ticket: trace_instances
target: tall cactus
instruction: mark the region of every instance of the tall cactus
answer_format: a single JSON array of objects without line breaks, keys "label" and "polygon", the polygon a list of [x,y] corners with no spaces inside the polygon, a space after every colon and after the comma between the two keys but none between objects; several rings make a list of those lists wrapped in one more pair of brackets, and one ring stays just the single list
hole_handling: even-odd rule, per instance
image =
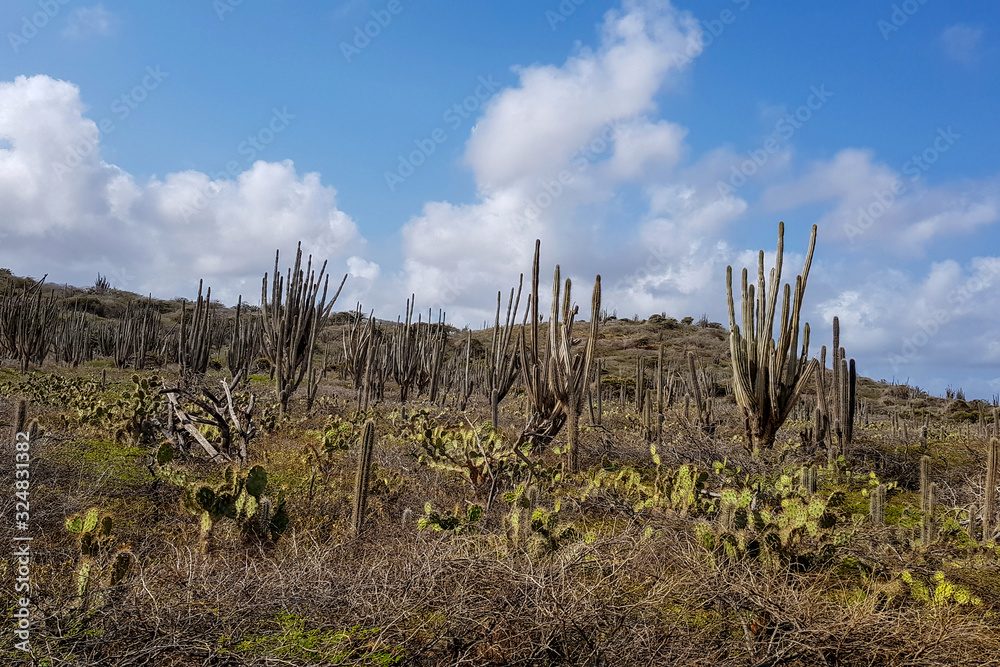
[{"label": "tall cactus", "polygon": [[743,415],[748,448],[755,449],[772,447],[778,430],[788,417],[816,364],[815,360],[808,360],[809,324],[805,323],[801,354],[796,356],[802,302],[815,245],[817,227],[813,224],[809,246],[802,272],[796,279],[794,299],[789,284],[784,284],[779,339],[775,343],[773,330],[782,271],[784,225],[782,221],[779,230],[775,267],[771,269],[769,290],[765,279],[764,252],[759,252],[757,293],[752,285],[748,285],[747,270],[742,272],[742,328],[737,324],[732,286],[732,266],[727,267],[727,292],[730,322],[730,342],[734,395]]},{"label": "tall cactus", "polygon": [[374,422],[370,420],[365,423],[362,437],[355,483],[354,501],[352,515],[352,524],[355,535],[360,534],[363,525],[368,493],[369,481],[375,436],[374,431]]},{"label": "tall cactus", "polygon": [[597,274],[593,288],[589,338],[583,352],[571,353],[572,329],[578,306],[571,306],[571,281],[566,278],[562,309],[562,323],[558,318],[557,307],[559,299],[559,268],[557,264],[554,276],[552,315],[549,324],[550,343],[553,354],[549,357],[550,369],[550,384],[553,392],[567,415],[569,468],[573,472],[579,472],[578,425],[584,402],[597,338],[601,296],[601,277]]},{"label": "tall cactus", "polygon": [[418,346],[418,334],[419,326],[413,323],[412,318],[415,298],[412,294],[406,305],[405,318],[402,323],[397,322],[397,326],[393,333],[392,350],[393,356],[392,376],[400,388],[400,401],[404,407],[408,399],[410,389],[416,381],[420,366],[420,360]]},{"label": "tall cactus", "polygon": [[996,495],[998,464],[998,455],[1000,448],[1000,440],[991,437],[987,453],[987,462],[984,491],[983,515],[982,519],[983,533],[982,539],[985,544],[993,541],[996,524],[995,518],[996,508]]},{"label": "tall cactus", "polygon": [[57,332],[58,316],[54,291],[50,290],[47,298],[42,291],[45,276],[40,281],[32,283],[28,282],[19,290],[15,289],[12,282],[8,283],[6,291],[0,295],[0,350],[7,355],[18,359],[20,372],[27,372],[30,363],[41,365],[53,344]]},{"label": "tall cactus", "polygon": [[885,524],[885,507],[887,488],[887,484],[880,484],[871,492],[870,501],[870,516],[873,523],[880,525]]},{"label": "tall cactus", "polygon": [[211,287],[208,287],[206,297],[202,297],[203,285],[203,280],[200,280],[197,298],[192,314],[188,316],[186,300],[182,300],[181,319],[179,333],[178,359],[182,378],[190,374],[199,375],[204,375],[207,371],[210,358],[211,340],[210,335],[213,318],[213,310],[211,306]]},{"label": "tall cactus", "polygon": [[339,296],[347,277],[346,273],[333,298],[327,303],[329,280],[324,262],[317,277],[312,268],[311,254],[304,272],[301,266],[302,253],[301,241],[298,245],[294,269],[289,269],[284,279],[278,272],[279,255],[276,250],[274,272],[268,296],[269,275],[265,273],[262,283],[262,301],[264,332],[263,340],[265,353],[274,370],[275,386],[281,414],[287,413],[289,400],[311,368],[317,334]]},{"label": "tall cactus", "polygon": [[847,361],[844,348],[840,346],[840,325],[838,316],[833,317],[833,357],[832,362],[833,368],[834,428],[841,454],[846,455],[846,447],[852,443],[853,437],[853,427],[856,409],[856,367],[854,358]]},{"label": "tall cactus", "polygon": [[227,353],[227,364],[231,374],[234,378],[241,373],[244,379],[249,379],[251,365],[260,350],[262,333],[260,316],[256,312],[245,316],[243,302],[240,294],[237,306]]},{"label": "tall cactus", "polygon": [[516,346],[511,344],[512,335],[516,325],[517,313],[523,285],[523,275],[521,273],[515,299],[515,292],[512,287],[506,311],[505,323],[501,326],[500,316],[502,299],[502,292],[497,292],[497,305],[490,352],[486,360],[486,387],[491,403],[491,417],[494,430],[499,428],[499,405],[509,392],[517,376],[519,359]]},{"label": "tall cactus", "polygon": [[925,547],[930,546],[937,538],[937,528],[934,517],[936,505],[937,487],[935,483],[930,482],[930,466],[931,460],[929,456],[925,455],[921,457],[920,468],[921,510],[922,514],[921,527],[921,544]]},{"label": "tall cactus", "polygon": [[[540,241],[536,239],[532,275],[532,285],[519,337],[519,349],[522,378],[529,404],[529,418],[521,436],[534,442],[549,443],[562,428],[567,416],[551,387],[550,378],[551,367],[548,360],[553,353],[553,335],[549,336],[543,348],[539,343],[539,324],[540,318],[538,309]],[[558,299],[554,299],[552,319],[558,318]],[[554,293],[559,283],[557,274],[554,284]],[[530,326],[523,326],[530,321]]]}]

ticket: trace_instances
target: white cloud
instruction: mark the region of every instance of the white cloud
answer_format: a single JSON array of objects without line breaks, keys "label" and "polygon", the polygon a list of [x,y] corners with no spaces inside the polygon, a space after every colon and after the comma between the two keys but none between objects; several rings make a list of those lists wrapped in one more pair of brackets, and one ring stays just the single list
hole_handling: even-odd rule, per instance
[{"label": "white cloud", "polygon": [[[875,159],[872,150],[851,148],[839,151],[831,160],[813,162],[805,174],[784,183],[773,185],[764,192],[761,203],[768,211],[785,211],[811,204],[826,204],[830,207],[817,221],[827,238],[852,241],[858,248],[873,249],[873,244],[880,250],[898,255],[921,255],[932,241],[945,237],[968,234],[1000,221],[1000,198],[997,194],[1000,177],[935,186],[928,185],[922,175],[934,166],[925,162],[907,162],[900,173]],[[923,151],[923,155],[936,155],[935,162],[942,154]],[[948,134],[948,130],[941,130],[938,138]],[[936,150],[933,141],[927,151]]]},{"label": "white cloud", "polygon": [[82,7],[75,10],[70,16],[62,32],[63,37],[73,39],[80,39],[95,36],[109,36],[114,32],[118,24],[118,17],[103,7],[102,3],[92,7]]},{"label": "white cloud", "polygon": [[380,272],[380,268],[377,263],[369,261],[357,256],[352,256],[347,259],[348,274],[353,278],[359,278],[371,281],[378,279]]},{"label": "white cloud", "polygon": [[[756,253],[726,240],[780,211],[808,210],[808,224],[788,226],[787,279],[799,271],[803,247],[793,247],[814,219],[820,225],[820,242],[806,298],[807,318],[813,324],[813,352],[829,340],[829,320],[839,314],[848,353],[858,357],[861,373],[878,377],[915,373],[933,358],[978,373],[977,364],[1000,368],[1000,300],[993,257],[960,262],[939,256],[933,265],[887,270],[886,255],[922,256],[936,241],[974,233],[1000,220],[1000,177],[932,185],[925,178],[953,141],[941,135],[928,138],[935,160],[892,168],[865,148],[845,148],[828,159],[797,165],[793,145],[782,145],[752,176],[754,183],[723,197],[719,189],[749,157],[728,145],[691,158],[684,128],[659,117],[656,100],[677,75],[700,49],[701,36],[696,20],[662,0],[625,0],[621,9],[606,13],[597,47],[577,49],[563,64],[522,67],[517,85],[497,93],[485,107],[466,145],[465,161],[478,185],[473,202],[431,201],[401,228],[402,260],[375,262],[351,217],[338,208],[336,191],[314,173],[298,174],[292,162],[255,162],[234,178],[215,179],[196,170],[171,173],[142,182],[101,158],[96,124],[86,117],[76,86],[41,76],[0,83],[0,233],[6,233],[0,263],[24,275],[58,266],[59,279],[86,285],[100,270],[120,287],[163,295],[190,294],[201,276],[214,287],[213,295],[233,303],[237,292],[255,302],[262,271],[273,267],[273,249],[280,246],[285,267],[298,240],[319,259],[330,258],[333,277],[346,270],[351,274],[340,303],[346,309],[362,296],[388,317],[412,291],[419,309],[446,307],[452,322],[477,325],[492,317],[496,291],[516,285],[519,273],[529,271],[534,238],[542,238],[542,308],[554,263],[576,282],[574,294],[585,316],[594,273],[603,273],[604,306],[624,316],[662,312],[725,319],[725,265],[755,266]],[[944,309],[949,315],[895,372],[890,359],[932,327],[927,318]],[[861,211],[874,218],[855,238],[850,259],[830,259]],[[60,176],[52,167],[77,147],[89,147],[78,164]],[[775,118],[781,106],[761,107],[762,122]]]},{"label": "white cloud", "polygon": [[480,196],[476,203],[431,202],[403,228],[406,259],[404,280],[419,300],[437,305],[458,302],[473,309],[500,286],[515,283],[519,272],[529,268],[534,238],[542,238],[546,266],[575,257],[573,269],[589,276],[602,226],[597,222],[582,223],[580,211],[597,212],[611,203],[621,184],[649,182],[670,173],[683,156],[684,128],[649,116],[656,111],[655,97],[673,75],[691,62],[686,54],[699,52],[702,38],[695,18],[662,0],[624,0],[623,7],[606,13],[597,49],[581,47],[562,66],[536,65],[518,68],[519,84],[496,94],[486,106],[466,146],[466,161],[475,176]]},{"label": "white cloud", "polygon": [[[832,291],[821,285],[812,295],[821,299],[811,312],[828,324],[836,314],[840,318],[843,344],[849,355],[858,358],[860,374],[878,378],[930,377],[929,368],[948,370],[953,378],[964,371],[972,375],[989,368],[1000,369],[1000,348],[996,345],[1000,332],[1000,257],[974,257],[964,264],[950,259],[932,263],[923,276],[912,276],[896,269],[878,268],[877,264],[867,265],[838,263],[821,270],[835,287]],[[818,329],[813,321],[815,345],[830,344],[829,328]],[[986,385],[981,382],[975,388],[985,396]],[[943,386],[933,388],[941,393]]]},{"label": "white cloud", "polygon": [[985,32],[983,28],[965,24],[956,24],[946,28],[942,33],[941,40],[946,57],[955,62],[965,65],[975,64],[980,59],[980,46]]},{"label": "white cloud", "polygon": [[[85,116],[77,86],[45,76],[23,77],[0,84],[0,133],[13,147],[0,153],[0,226],[7,235],[2,249],[7,267],[33,274],[43,267],[59,268],[61,280],[87,285],[99,272],[111,275],[121,288],[164,295],[188,294],[202,277],[215,288],[212,295],[234,303],[238,291],[255,301],[263,271],[273,267],[275,247],[282,250],[282,267],[290,266],[297,241],[302,240],[304,252],[332,262],[329,273],[343,272],[337,265],[365,245],[353,220],[337,207],[336,190],[322,184],[317,173],[298,174],[292,162],[255,162],[235,178],[212,180],[206,174],[194,171],[173,173],[138,184],[131,175],[101,159],[97,125]],[[80,158],[73,168],[59,167],[72,152]]]}]

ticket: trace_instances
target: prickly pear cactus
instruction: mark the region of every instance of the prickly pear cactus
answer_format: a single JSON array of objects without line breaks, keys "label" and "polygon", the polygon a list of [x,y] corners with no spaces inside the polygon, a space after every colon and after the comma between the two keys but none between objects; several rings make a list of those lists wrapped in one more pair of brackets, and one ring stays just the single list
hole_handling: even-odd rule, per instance
[{"label": "prickly pear cactus", "polygon": [[263,467],[255,466],[243,477],[231,465],[225,469],[223,482],[215,486],[200,482],[190,482],[184,472],[169,470],[169,456],[161,456],[164,452],[162,446],[156,460],[165,460],[160,469],[170,481],[185,489],[181,501],[185,511],[200,518],[202,545],[206,551],[215,524],[224,519],[229,519],[237,523],[244,538],[255,537],[276,542],[288,524],[283,491],[278,493],[277,499],[273,500],[264,495],[268,482],[267,474]]},{"label": "prickly pear cactus", "polygon": [[782,564],[795,561],[803,564],[830,553],[832,548],[845,545],[850,536],[848,532],[837,529],[836,517],[829,508],[832,498],[802,496],[792,491],[782,478],[778,484],[785,496],[780,498],[780,506],[755,508],[753,492],[749,489],[725,489],[720,492],[715,520],[699,522],[695,528],[696,538],[707,551],[730,560],[755,559],[776,564]]},{"label": "prickly pear cactus", "polygon": [[80,604],[85,608],[96,598],[103,601],[105,595],[103,589],[120,585],[130,570],[133,555],[125,549],[118,549],[113,533],[114,522],[110,515],[101,516],[99,510],[92,508],[82,515],[73,515],[66,520],[65,527],[68,531],[79,536],[80,559],[76,572],[76,587],[80,600]]}]

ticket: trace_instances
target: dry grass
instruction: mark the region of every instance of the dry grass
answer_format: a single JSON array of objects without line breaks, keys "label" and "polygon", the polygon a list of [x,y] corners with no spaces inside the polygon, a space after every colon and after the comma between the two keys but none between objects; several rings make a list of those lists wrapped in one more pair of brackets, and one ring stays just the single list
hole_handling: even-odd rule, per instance
[{"label": "dry grass", "polygon": [[[243,542],[232,525],[220,524],[208,555],[199,550],[197,520],[180,511],[178,489],[151,476],[142,457],[125,447],[86,445],[101,434],[82,428],[59,429],[59,407],[32,410],[51,435],[34,445],[31,492],[33,656],[38,665],[644,665],[1000,665],[1000,575],[995,554],[946,535],[931,549],[914,548],[906,526],[854,525],[851,542],[832,558],[804,569],[714,558],[694,541],[694,518],[660,509],[637,511],[613,492],[568,505],[559,518],[578,534],[550,554],[514,547],[504,539],[505,503],[499,502],[482,518],[480,531],[464,535],[415,530],[414,523],[428,500],[440,509],[486,500],[485,490],[417,463],[390,402],[377,410],[376,471],[367,527],[358,539],[348,529],[355,450],[342,454],[315,480],[303,458],[308,431],[322,427],[328,413],[350,414],[350,392],[330,379],[316,414],[297,417],[255,441],[253,456],[287,492],[292,525],[276,545]],[[690,462],[705,470],[723,459],[747,474],[772,475],[816,461],[817,453],[795,448],[754,458],[742,448],[735,405],[719,399],[720,426],[711,438],[686,423],[680,407],[672,409],[659,452],[666,468]],[[96,506],[115,515],[118,544],[134,553],[131,576],[83,609],[73,581],[79,554],[74,537],[62,528],[67,516]],[[652,468],[652,457],[630,408],[607,404],[603,428],[584,429],[583,461],[590,466]],[[906,502],[919,455],[910,448],[889,446],[866,429],[853,451],[857,473],[902,481],[896,505]],[[958,507],[973,497],[981,462],[959,445],[935,450],[942,503]],[[908,593],[897,577],[904,568],[926,578],[940,569],[981,598],[980,605],[926,604]],[[0,577],[0,601],[11,610],[14,570],[5,554]],[[609,342],[641,333],[651,325],[619,323],[607,330]],[[514,397],[504,405],[503,421],[513,430],[525,419]],[[0,660],[19,660],[10,632],[0,635]],[[486,419],[486,406],[477,398],[468,417],[476,424]],[[14,500],[9,492],[0,499],[5,518],[12,516]],[[190,467],[209,477],[219,471],[202,463]],[[3,488],[11,489],[12,471],[3,464]],[[778,441],[794,442],[797,429],[789,427]],[[0,460],[13,461],[6,437]],[[688,332],[714,341],[713,329]],[[9,543],[13,530],[6,522],[0,538]],[[866,500],[850,491],[847,502],[862,505]]]}]

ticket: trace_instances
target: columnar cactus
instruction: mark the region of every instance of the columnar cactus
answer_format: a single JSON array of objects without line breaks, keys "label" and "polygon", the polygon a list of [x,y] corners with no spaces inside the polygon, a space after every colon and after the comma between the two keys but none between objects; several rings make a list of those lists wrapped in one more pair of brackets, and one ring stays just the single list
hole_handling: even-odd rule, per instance
[{"label": "columnar cactus", "polygon": [[567,417],[569,469],[573,472],[578,472],[580,468],[578,434],[579,417],[582,411],[597,338],[601,296],[601,277],[597,274],[593,290],[590,325],[590,335],[582,352],[571,353],[573,325],[578,306],[571,307],[571,281],[566,279],[562,310],[562,323],[558,319],[557,306],[559,299],[559,268],[557,264],[554,276],[552,316],[549,322],[550,348],[554,353],[549,357],[550,371],[550,386]]},{"label": "columnar cactus", "polygon": [[730,320],[730,342],[734,395],[743,415],[748,448],[757,449],[772,447],[778,430],[788,417],[816,364],[808,359],[809,325],[805,323],[801,353],[796,357],[802,302],[815,245],[817,227],[813,225],[809,246],[802,272],[796,279],[794,298],[789,284],[784,284],[779,339],[774,341],[773,331],[782,271],[784,223],[780,223],[775,267],[771,269],[769,290],[765,277],[763,250],[759,253],[757,289],[748,284],[746,268],[742,274],[742,328],[737,324],[732,286],[732,267],[727,267],[727,292]]},{"label": "columnar cactus", "polygon": [[197,298],[193,311],[189,318],[187,308],[187,301],[182,301],[181,319],[179,333],[178,360],[182,376],[190,374],[199,375],[204,375],[207,370],[210,357],[213,311],[210,306],[211,298],[211,287],[208,287],[206,296],[202,296],[203,280],[200,280]]},{"label": "columnar cactus", "polygon": [[18,359],[21,373],[26,372],[31,362],[41,365],[52,346],[56,335],[57,315],[54,291],[50,291],[48,298],[43,295],[42,290],[45,277],[39,281],[31,284],[27,283],[19,290],[14,287],[12,282],[8,282],[6,291],[0,295],[0,349],[4,354]]},{"label": "columnar cactus", "polygon": [[317,277],[312,268],[310,255],[304,272],[301,267],[302,251],[299,242],[294,268],[289,270],[284,278],[278,273],[279,255],[276,251],[273,278],[268,296],[268,273],[263,276],[261,298],[263,313],[264,334],[263,338],[265,355],[274,369],[275,387],[282,415],[287,412],[290,398],[310,371],[315,348],[316,336],[340,294],[347,277],[346,273],[332,300],[327,303],[329,280],[324,262]]},{"label": "columnar cactus", "polygon": [[400,402],[405,405],[408,399],[410,387],[415,383],[420,367],[420,359],[418,351],[418,327],[412,321],[415,298],[412,294],[406,305],[405,318],[402,323],[397,322],[397,326],[393,333],[392,352],[392,371],[393,377],[400,389]]},{"label": "columnar cactus", "polygon": [[363,524],[367,500],[373,450],[375,437],[374,430],[374,422],[370,420],[365,424],[362,437],[355,483],[352,517],[352,524],[355,535],[360,534]]},{"label": "columnar cactus", "polygon": [[809,495],[815,494],[817,491],[817,477],[818,471],[816,465],[803,467],[803,468],[800,474],[800,486],[804,494]]},{"label": "columnar cactus", "polygon": [[240,372],[245,380],[249,378],[251,364],[258,355],[261,349],[262,328],[260,316],[256,314],[245,315],[242,303],[242,295],[238,300],[232,332],[227,352],[227,365],[234,379]]},{"label": "columnar cactus", "polygon": [[982,539],[984,543],[993,542],[996,525],[995,515],[996,511],[996,496],[998,464],[998,455],[1000,448],[1000,440],[994,437],[989,442],[987,453],[987,462],[984,489],[983,516],[982,520],[983,532]]},{"label": "columnar cactus", "polygon": [[691,391],[697,411],[697,425],[708,433],[712,429],[711,418],[711,399],[704,397],[698,378],[696,369],[694,352],[689,351],[687,355]]},{"label": "columnar cactus", "polygon": [[516,346],[511,344],[512,335],[516,325],[517,313],[523,285],[523,274],[521,274],[516,293],[512,287],[506,311],[505,322],[502,327],[500,317],[502,292],[497,292],[497,306],[490,352],[486,360],[486,388],[491,404],[491,418],[494,429],[499,428],[499,405],[509,392],[517,376],[519,359]]},{"label": "columnar cactus", "polygon": [[[543,348],[539,343],[539,326],[540,317],[538,308],[540,240],[536,240],[533,263],[531,290],[519,337],[519,348],[522,379],[529,404],[529,418],[521,437],[547,444],[562,428],[567,416],[550,385],[549,375],[551,371],[549,359],[553,353],[551,335]],[[553,303],[553,319],[558,316],[558,298]],[[555,280],[554,293],[558,288],[558,275]],[[530,319],[530,326],[524,326]]]},{"label": "columnar cactus", "polygon": [[880,484],[871,492],[870,501],[870,516],[873,523],[879,525],[884,524],[885,520],[885,506],[887,487],[885,484]]},{"label": "columnar cactus", "polygon": [[17,434],[24,432],[27,418],[27,403],[25,399],[20,399],[18,402],[15,418],[15,427],[12,439],[12,442],[17,443]]},{"label": "columnar cactus", "polygon": [[833,347],[832,351],[834,415],[833,428],[841,454],[846,456],[846,447],[853,441],[853,427],[856,409],[856,366],[853,358],[848,361],[845,357],[845,351],[840,345],[840,326],[838,316],[833,317]]},{"label": "columnar cactus", "polygon": [[925,455],[921,458],[920,469],[921,505],[922,518],[921,523],[921,545],[927,547],[937,539],[937,528],[934,518],[936,503],[937,488],[935,483],[930,482],[930,466],[931,460],[929,456]]}]

